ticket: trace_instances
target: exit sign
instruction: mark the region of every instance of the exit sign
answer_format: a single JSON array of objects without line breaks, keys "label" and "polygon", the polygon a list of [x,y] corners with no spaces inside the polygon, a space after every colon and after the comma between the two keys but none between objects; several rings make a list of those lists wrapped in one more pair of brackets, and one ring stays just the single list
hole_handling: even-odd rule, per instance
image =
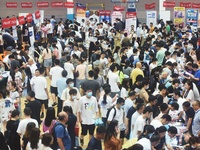
[{"label": "exit sign", "polygon": [[111,0],[112,3],[138,3],[140,1],[138,0]]}]

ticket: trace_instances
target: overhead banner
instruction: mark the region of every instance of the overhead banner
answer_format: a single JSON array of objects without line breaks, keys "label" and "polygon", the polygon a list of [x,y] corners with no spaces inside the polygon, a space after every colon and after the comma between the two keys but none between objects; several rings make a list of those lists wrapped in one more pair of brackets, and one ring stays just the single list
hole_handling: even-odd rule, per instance
[{"label": "overhead banner", "polygon": [[157,12],[155,11],[146,11],[146,23],[149,27],[150,23],[153,23],[154,27],[157,23]]},{"label": "overhead banner", "polygon": [[100,21],[101,23],[104,19],[105,20],[110,23],[111,21],[111,16],[110,18],[111,14],[111,10],[99,10]]},{"label": "overhead banner", "polygon": [[184,28],[185,18],[185,7],[174,7],[174,24],[177,25],[182,25]]},{"label": "overhead banner", "polygon": [[150,4],[145,4],[145,9],[148,10],[155,9],[155,2]]},{"label": "overhead banner", "polygon": [[51,5],[53,8],[56,7],[63,7],[63,2],[52,2]]},{"label": "overhead banner", "polygon": [[180,2],[180,7],[191,8],[192,4],[191,2]]},{"label": "overhead banner", "polygon": [[22,2],[21,4],[21,8],[32,8],[32,2]]},{"label": "overhead banner", "polygon": [[74,2],[64,2],[63,6],[67,8],[74,8]]},{"label": "overhead banner", "polygon": [[111,15],[111,23],[114,24],[115,23],[117,18],[119,18],[121,21],[123,16],[122,13],[119,11],[113,11],[113,13]]},{"label": "overhead banner", "polygon": [[175,7],[176,4],[175,1],[164,1],[163,3],[163,7],[166,7],[171,8]]},{"label": "overhead banner", "polygon": [[36,6],[40,8],[49,7],[49,3],[47,2],[38,2],[37,4],[38,5]]},{"label": "overhead banner", "polygon": [[186,24],[189,25],[191,24],[189,23],[193,23],[193,26],[197,27],[198,25],[198,10],[188,9],[186,12]]},{"label": "overhead banner", "polygon": [[200,8],[200,3],[192,3],[192,8]]},{"label": "overhead banner", "polygon": [[134,25],[134,29],[136,32],[137,22],[137,13],[135,12],[126,12],[126,16],[125,14],[126,20],[126,26],[125,27],[127,31],[130,31],[132,25]]},{"label": "overhead banner", "polygon": [[113,11],[124,11],[126,9],[122,6],[114,6],[113,9]]},{"label": "overhead banner", "polygon": [[9,8],[17,8],[17,2],[6,2],[6,7]]}]

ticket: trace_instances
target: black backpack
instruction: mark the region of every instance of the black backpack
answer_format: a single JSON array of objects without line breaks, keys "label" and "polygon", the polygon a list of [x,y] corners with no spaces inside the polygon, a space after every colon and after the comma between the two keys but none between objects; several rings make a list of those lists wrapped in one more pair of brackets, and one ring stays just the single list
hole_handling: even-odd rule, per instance
[{"label": "black backpack", "polygon": [[66,131],[65,127],[66,128],[62,123],[58,123],[58,121],[54,126],[52,130],[52,135],[54,140],[53,141],[53,145],[52,143],[51,147],[53,150],[57,150],[59,147],[57,141],[56,133],[55,132],[55,128],[60,125],[64,128],[64,134],[65,136]]},{"label": "black backpack", "polygon": [[112,120],[115,118],[116,114],[116,110],[115,106],[111,107],[110,107],[107,112],[106,117],[107,121],[111,110],[114,109],[114,114]]}]

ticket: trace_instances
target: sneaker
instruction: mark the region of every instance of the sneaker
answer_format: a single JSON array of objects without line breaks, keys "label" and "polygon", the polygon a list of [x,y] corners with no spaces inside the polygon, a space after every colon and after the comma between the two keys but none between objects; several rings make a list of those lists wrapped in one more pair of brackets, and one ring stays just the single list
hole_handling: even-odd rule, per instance
[{"label": "sneaker", "polygon": [[42,113],[40,117],[43,118],[44,118],[44,113]]},{"label": "sneaker", "polygon": [[84,144],[84,139],[80,138],[80,143],[82,147]]},{"label": "sneaker", "polygon": [[56,106],[57,104],[55,101],[52,105],[52,107]]}]

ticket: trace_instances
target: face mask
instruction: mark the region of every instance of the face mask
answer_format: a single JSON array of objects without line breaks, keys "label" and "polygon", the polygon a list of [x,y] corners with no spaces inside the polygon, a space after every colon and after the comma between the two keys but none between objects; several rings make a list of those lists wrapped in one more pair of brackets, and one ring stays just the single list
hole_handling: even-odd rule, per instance
[{"label": "face mask", "polygon": [[87,95],[89,97],[93,96],[92,95],[92,92],[88,92]]},{"label": "face mask", "polygon": [[124,109],[124,105],[123,106],[122,104],[121,109]]},{"label": "face mask", "polygon": [[69,86],[71,88],[75,87],[74,86],[74,83],[70,83]]},{"label": "face mask", "polygon": [[73,96],[72,95],[72,100],[75,100],[77,97],[77,95]]},{"label": "face mask", "polygon": [[154,133],[151,133],[147,135],[149,136],[147,137],[151,138],[153,134]]},{"label": "face mask", "polygon": [[149,86],[147,86],[146,89],[149,89]]}]

